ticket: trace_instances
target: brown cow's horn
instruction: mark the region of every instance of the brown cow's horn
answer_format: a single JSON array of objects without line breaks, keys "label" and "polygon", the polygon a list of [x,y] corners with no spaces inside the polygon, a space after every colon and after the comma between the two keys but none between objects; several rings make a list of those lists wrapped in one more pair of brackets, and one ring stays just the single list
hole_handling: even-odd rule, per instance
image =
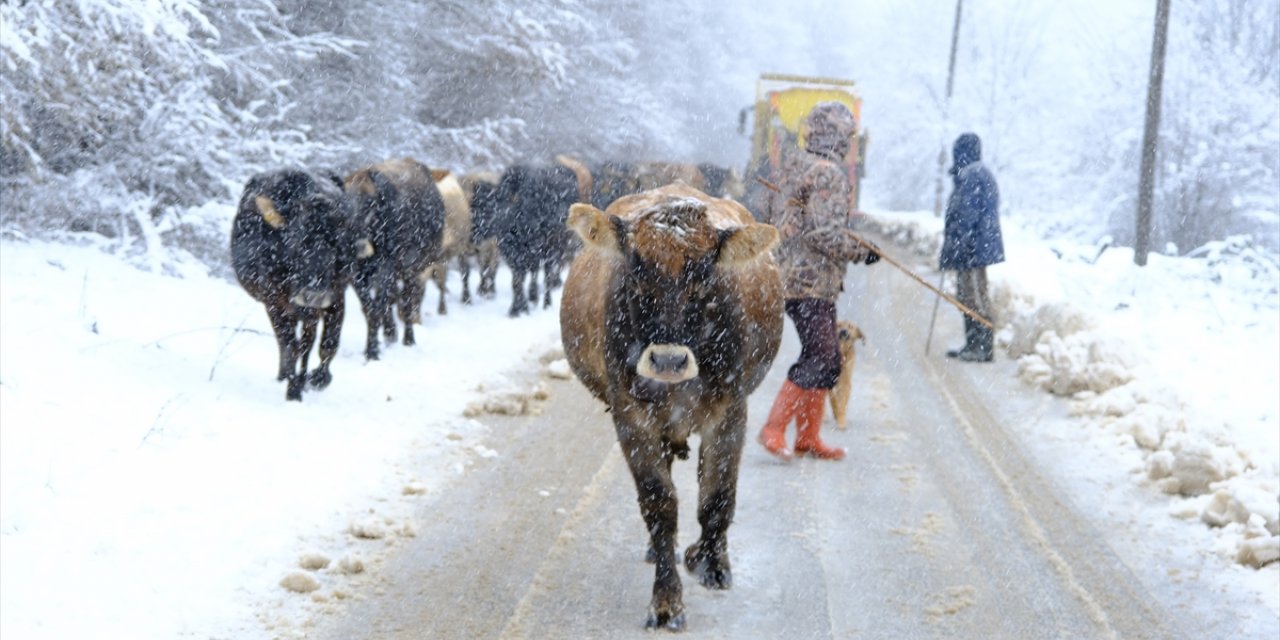
[{"label": "brown cow's horn", "polygon": [[265,222],[274,229],[281,229],[285,224],[285,219],[278,211],[269,197],[260,195],[255,197],[255,203]]}]

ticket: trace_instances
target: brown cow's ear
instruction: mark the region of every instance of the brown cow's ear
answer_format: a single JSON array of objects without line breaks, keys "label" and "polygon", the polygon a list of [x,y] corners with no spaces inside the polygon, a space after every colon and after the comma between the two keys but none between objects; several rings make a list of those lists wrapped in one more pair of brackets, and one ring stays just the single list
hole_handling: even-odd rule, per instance
[{"label": "brown cow's ear", "polygon": [[610,220],[610,215],[588,204],[582,203],[575,203],[569,208],[568,226],[576,232],[586,244],[594,247],[599,250],[615,253],[619,251],[620,244],[616,229]]},{"label": "brown cow's ear", "polygon": [[277,210],[269,197],[260,195],[255,197],[255,203],[265,222],[273,229],[281,229],[285,224],[285,219]]},{"label": "brown cow's ear", "polygon": [[773,226],[765,224],[750,224],[744,227],[733,229],[722,241],[718,261],[719,265],[730,267],[738,266],[746,263],[771,250],[779,241],[778,231]]}]

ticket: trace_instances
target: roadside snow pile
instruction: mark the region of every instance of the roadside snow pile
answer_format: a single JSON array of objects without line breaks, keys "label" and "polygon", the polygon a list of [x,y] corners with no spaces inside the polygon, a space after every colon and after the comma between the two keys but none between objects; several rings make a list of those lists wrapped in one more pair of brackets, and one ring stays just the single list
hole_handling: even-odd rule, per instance
[{"label": "roadside snow pile", "polygon": [[[7,231],[0,240],[0,483],[0,638],[174,637],[271,638],[309,637],[320,616],[341,615],[341,603],[383,587],[390,555],[413,539],[430,506],[473,466],[498,454],[484,445],[490,426],[461,416],[480,391],[510,389],[559,344],[558,314],[543,312],[513,322],[507,315],[509,289],[446,316],[425,315],[416,347],[389,346],[379,362],[363,358],[364,319],[354,293],[348,290],[345,335],[333,365],[335,383],[300,402],[286,402],[276,375],[278,352],[264,309],[232,281],[208,275],[209,267],[177,251],[146,257],[119,248],[119,241],[86,234],[64,244],[28,239]],[[223,204],[224,239],[235,209]],[[450,272],[450,286],[459,291],[458,273]]]},{"label": "roadside snow pile", "polygon": [[[1051,246],[1008,218],[1003,219],[1007,262],[989,269],[998,343],[1017,364],[1019,377],[1028,384],[1071,400],[1071,411],[1084,425],[1120,435],[1143,452],[1145,472],[1134,477],[1166,493],[1191,499],[1194,509],[1178,508],[1179,517],[1195,517],[1220,531],[1218,551],[1245,565],[1259,567],[1280,559],[1280,424],[1275,400],[1280,386],[1275,357],[1280,353],[1280,271],[1275,257],[1260,251],[1242,237],[1212,243],[1182,258],[1152,254],[1146,267],[1136,267],[1130,249]],[[863,228],[889,238],[928,263],[936,264],[943,221],[924,213],[867,217]]]}]

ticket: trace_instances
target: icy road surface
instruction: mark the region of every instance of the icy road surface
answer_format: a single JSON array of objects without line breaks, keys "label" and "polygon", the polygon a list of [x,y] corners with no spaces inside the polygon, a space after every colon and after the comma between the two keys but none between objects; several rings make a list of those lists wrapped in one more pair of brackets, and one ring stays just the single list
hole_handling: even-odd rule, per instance
[{"label": "icy road surface", "polygon": [[[988,365],[949,362],[941,353],[960,342],[958,313],[943,305],[929,357],[923,353],[932,295],[887,264],[851,268],[839,314],[858,323],[869,339],[858,347],[848,430],[839,430],[828,417],[823,437],[850,450],[843,463],[801,459],[785,465],[766,455],[753,438],[800,347],[790,323],[772,373],[749,401],[749,440],[741,468],[736,519],[729,533],[734,582],[731,591],[706,591],[682,571],[689,638],[1242,638],[1257,628],[1258,604],[1228,602],[1228,597],[1171,578],[1178,570],[1142,561],[1161,553],[1159,539],[1138,553],[1099,516],[1082,513],[1060,481],[1045,476],[1017,434],[1027,421],[1063,419],[1065,403],[1018,384],[1007,359]],[[540,417],[488,417],[495,456],[420,514],[418,535],[385,564],[389,575],[383,586],[313,635],[326,639],[511,638],[653,638],[643,627],[653,579],[653,566],[643,562],[647,541],[629,476],[604,409],[575,381],[551,382],[552,401]],[[680,502],[679,550],[697,539],[695,460],[674,464]]]}]

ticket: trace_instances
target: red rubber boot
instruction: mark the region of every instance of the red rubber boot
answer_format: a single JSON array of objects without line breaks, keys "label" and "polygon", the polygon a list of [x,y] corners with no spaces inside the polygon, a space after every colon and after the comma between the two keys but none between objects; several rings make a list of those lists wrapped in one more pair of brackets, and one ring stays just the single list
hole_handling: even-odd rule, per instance
[{"label": "red rubber boot", "polygon": [[771,454],[788,462],[793,456],[792,451],[787,447],[786,428],[793,418],[798,418],[805,406],[804,400],[808,392],[794,384],[790,380],[786,380],[776,397],[768,417],[756,439]]},{"label": "red rubber boot", "polygon": [[842,460],[846,455],[846,450],[841,447],[831,447],[821,441],[819,434],[825,413],[825,407],[827,390],[823,389],[806,390],[805,401],[797,419],[797,435],[794,451],[796,455],[806,455],[825,460]]}]

